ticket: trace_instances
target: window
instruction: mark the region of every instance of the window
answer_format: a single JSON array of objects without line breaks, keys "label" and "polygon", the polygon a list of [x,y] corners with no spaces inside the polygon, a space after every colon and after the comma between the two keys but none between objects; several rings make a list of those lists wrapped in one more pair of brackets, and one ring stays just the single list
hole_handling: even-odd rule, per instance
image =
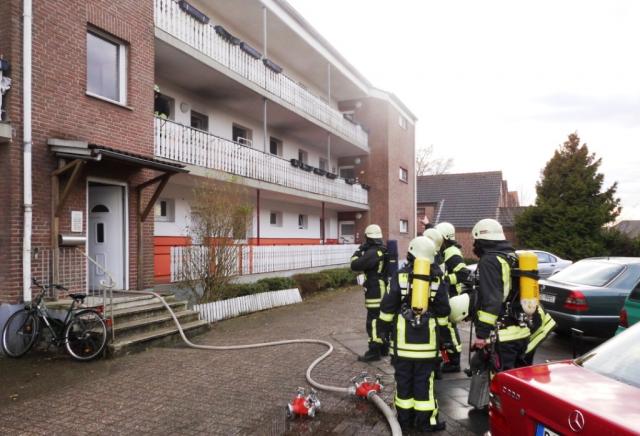
[{"label": "window", "polygon": [[640,283],[638,283],[632,291],[629,296],[629,299],[632,300],[640,301]]},{"label": "window", "polygon": [[104,223],[97,223],[96,232],[96,242],[99,243],[104,243],[105,238],[104,231]]},{"label": "window", "polygon": [[91,95],[101,97],[122,104],[126,104],[127,95],[126,92],[126,73],[127,69],[126,62],[126,47],[123,43],[96,31],[89,31],[87,34],[87,93]]},{"label": "window", "polygon": [[208,123],[209,119],[207,115],[202,114],[192,110],[191,113],[191,127],[200,130],[204,131],[208,131]]},{"label": "window", "polygon": [[156,203],[154,213],[155,217],[155,221],[160,222],[174,222],[175,216],[175,204],[173,199],[159,199]]},{"label": "window", "polygon": [[319,158],[319,168],[325,171],[329,171],[329,167],[328,160],[324,158]]},{"label": "window", "polygon": [[282,141],[276,138],[272,137],[270,137],[270,153],[273,155],[282,156]]},{"label": "window", "polygon": [[563,270],[552,276],[550,280],[562,282],[563,281],[580,285],[595,286],[604,286],[610,282],[622,272],[626,268],[622,265],[596,260],[583,260],[571,265]]},{"label": "window", "polygon": [[398,123],[401,128],[406,130],[408,126],[408,123],[406,118],[401,115],[399,115]]},{"label": "window", "polygon": [[408,233],[408,224],[409,226],[408,220],[400,220],[400,233]]},{"label": "window", "polygon": [[270,213],[270,222],[271,226],[282,227],[282,212],[272,211]]},{"label": "window", "polygon": [[299,214],[298,217],[298,228],[301,229],[307,229],[308,227],[308,217],[307,215]]},{"label": "window", "polygon": [[305,150],[299,149],[298,152],[298,158],[300,162],[307,164],[308,162],[308,154]]},{"label": "window", "polygon": [[354,167],[352,166],[343,166],[339,167],[339,175],[340,177],[345,179],[350,178],[355,178],[355,174]]},{"label": "window", "polygon": [[404,182],[407,183],[408,183],[408,171],[404,168],[400,167],[399,170],[399,179]]},{"label": "window", "polygon": [[175,100],[169,96],[156,92],[154,95],[154,114],[159,117],[172,120],[174,119],[175,109]]},{"label": "window", "polygon": [[252,146],[252,131],[249,129],[233,123],[232,132],[232,140],[246,146]]}]

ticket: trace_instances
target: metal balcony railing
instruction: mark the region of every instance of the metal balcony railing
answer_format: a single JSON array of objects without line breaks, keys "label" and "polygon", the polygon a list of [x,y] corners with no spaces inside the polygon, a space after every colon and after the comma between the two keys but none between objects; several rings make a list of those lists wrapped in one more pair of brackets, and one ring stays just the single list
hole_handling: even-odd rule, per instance
[{"label": "metal balcony railing", "polygon": [[326,102],[306,89],[283,73],[277,73],[266,67],[260,59],[256,59],[242,50],[239,45],[233,45],[216,33],[215,28],[210,24],[204,24],[182,11],[175,0],[154,0],[155,6],[155,26],[187,44],[201,53],[230,69],[263,89],[287,102],[299,110],[333,129],[350,142],[368,151],[368,134],[358,125],[351,122],[343,117],[342,113],[332,107]]},{"label": "metal balcony railing", "polygon": [[218,170],[237,175],[307,192],[366,205],[368,201],[368,192],[359,184],[349,184],[342,178],[331,179],[292,166],[290,161],[214,135],[161,118],[155,118],[155,156],[187,164]]}]

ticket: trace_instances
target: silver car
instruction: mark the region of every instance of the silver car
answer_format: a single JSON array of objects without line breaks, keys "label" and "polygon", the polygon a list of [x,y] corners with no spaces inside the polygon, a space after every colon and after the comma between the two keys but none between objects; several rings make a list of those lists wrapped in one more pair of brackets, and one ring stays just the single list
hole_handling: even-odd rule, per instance
[{"label": "silver car", "polygon": [[[573,263],[572,261],[563,259],[551,253],[540,250],[526,250],[535,253],[538,258],[538,269],[540,277],[544,279],[562,270]],[[467,266],[472,272],[476,270],[477,264],[472,264]],[[524,251],[522,250],[517,250],[516,252]]]}]

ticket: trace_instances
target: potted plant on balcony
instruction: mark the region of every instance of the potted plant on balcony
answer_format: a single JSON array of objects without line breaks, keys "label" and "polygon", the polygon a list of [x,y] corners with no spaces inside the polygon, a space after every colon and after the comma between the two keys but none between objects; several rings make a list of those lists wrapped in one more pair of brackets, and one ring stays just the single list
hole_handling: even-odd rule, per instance
[{"label": "potted plant on balcony", "polygon": [[363,183],[361,183],[361,187],[366,190],[368,191],[370,189],[370,185]]},{"label": "potted plant on balcony", "polygon": [[329,172],[327,172],[326,175],[327,178],[333,180],[337,178],[338,176],[337,174]]},{"label": "potted plant on balcony", "polygon": [[354,178],[345,178],[345,183],[350,184],[348,185],[352,185],[356,183],[358,181]]},{"label": "potted plant on balcony", "polygon": [[314,169],[313,168],[312,166],[307,164],[303,162],[300,163],[300,168],[305,171],[310,172]]},{"label": "potted plant on balcony", "polygon": [[292,166],[297,168],[298,167],[300,166],[300,161],[298,159],[295,158],[289,159]]},{"label": "potted plant on balcony", "polygon": [[320,176],[324,176],[327,172],[323,169],[319,168],[313,168],[313,172],[316,174]]}]

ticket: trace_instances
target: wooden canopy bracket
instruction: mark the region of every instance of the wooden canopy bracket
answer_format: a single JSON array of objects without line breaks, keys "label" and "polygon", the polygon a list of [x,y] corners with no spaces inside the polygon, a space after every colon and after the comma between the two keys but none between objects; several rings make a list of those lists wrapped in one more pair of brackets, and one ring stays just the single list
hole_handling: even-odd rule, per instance
[{"label": "wooden canopy bracket", "polygon": [[[140,221],[144,222],[147,218],[153,207],[155,203],[173,174],[171,173],[165,173],[165,174],[149,180],[137,186],[136,189],[138,193],[138,198],[139,202],[138,207]],[[152,196],[147,205],[143,208],[141,203],[142,199],[142,190],[156,183],[159,183],[155,190]]]},{"label": "wooden canopy bracket", "polygon": [[75,160],[52,172],[52,177],[56,179],[61,175],[70,170],[72,170],[71,174],[61,194],[57,192],[54,193],[54,199],[55,203],[54,210],[54,217],[59,217],[72,188],[78,179],[82,168],[86,165],[86,161],[79,159],[75,159]]}]

